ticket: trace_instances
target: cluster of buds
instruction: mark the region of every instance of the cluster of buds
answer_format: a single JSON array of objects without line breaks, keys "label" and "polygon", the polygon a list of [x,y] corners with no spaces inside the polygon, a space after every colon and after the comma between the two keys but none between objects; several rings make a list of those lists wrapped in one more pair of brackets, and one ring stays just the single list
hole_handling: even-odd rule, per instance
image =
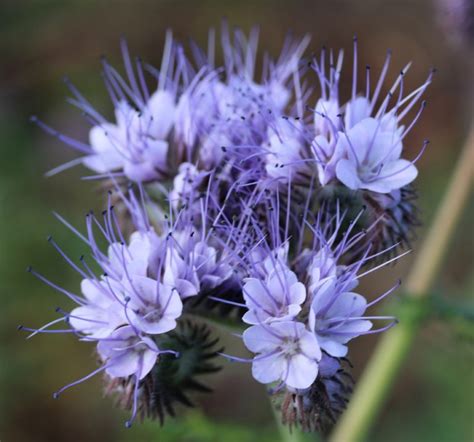
[{"label": "cluster of buds", "polygon": [[[412,121],[403,122],[431,81],[432,74],[416,89],[405,94],[403,81],[409,66],[404,67],[386,95],[381,95],[390,62],[389,53],[374,86],[367,66],[363,93],[358,92],[357,43],[354,39],[352,94],[346,102],[338,94],[344,54],[323,49],[320,57],[303,58],[310,39],[287,39],[278,59],[264,55],[261,79],[256,79],[258,31],[254,28],[249,35],[222,27],[223,67],[215,64],[215,31],[210,31],[207,51],[192,43],[192,58],[168,31],[159,70],[131,57],[123,40],[124,76],[103,59],[104,81],[114,107],[115,121],[109,121],[67,80],[72,102],[91,123],[88,143],[67,137],[34,117],[38,125],[82,154],[78,159],[52,170],[52,174],[81,163],[93,173],[87,178],[101,180],[109,187],[106,209],[100,217],[88,212],[84,234],[58,215],[59,220],[83,241],[89,253],[75,262],[50,238],[51,244],[81,276],[80,296],[62,288],[31,268],[30,272],[78,305],[70,311],[58,309],[59,318],[38,329],[20,327],[34,335],[41,333],[71,333],[82,341],[95,343],[100,368],[59,390],[54,396],[100,372],[105,372],[106,391],[116,395],[121,406],[131,409],[129,427],[137,416],[161,419],[174,412],[174,403],[191,405],[188,392],[209,390],[195,377],[219,369],[211,359],[219,357],[251,363],[254,380],[268,385],[287,424],[325,432],[347,403],[353,383],[347,357],[349,340],[388,329],[396,323],[395,317],[369,315],[366,310],[398,288],[399,281],[370,303],[358,288],[360,278],[400,258],[417,221],[412,184],[417,175],[416,163],[427,144],[412,161],[402,158],[404,140],[426,105],[421,101]],[[219,347],[206,320],[241,327],[240,337],[251,357],[232,356]],[[55,329],[57,323],[66,323],[65,329]]]}]

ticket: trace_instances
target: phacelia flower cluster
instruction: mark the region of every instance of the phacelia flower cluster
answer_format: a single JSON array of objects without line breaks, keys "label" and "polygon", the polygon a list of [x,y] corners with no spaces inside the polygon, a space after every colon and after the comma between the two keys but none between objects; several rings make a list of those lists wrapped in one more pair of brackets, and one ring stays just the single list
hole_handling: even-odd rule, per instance
[{"label": "phacelia flower cluster", "polygon": [[[267,215],[267,234],[239,264],[249,276],[243,279],[243,306],[246,310],[241,320],[248,325],[242,335],[243,344],[254,356],[250,359],[226,355],[229,359],[252,363],[252,375],[259,382],[272,385],[270,391],[274,394],[290,395],[294,398],[300,396],[303,402],[292,404],[299,423],[308,428],[324,426],[315,416],[323,410],[312,408],[308,411],[302,404],[317,385],[321,387],[334,382],[332,376],[320,375],[320,366],[326,374],[327,364],[341,366],[348,353],[348,342],[363,335],[381,332],[396,324],[396,318],[389,316],[368,315],[366,310],[398,288],[399,282],[371,302],[357,289],[360,278],[398,258],[386,259],[383,264],[367,270],[373,260],[389,253],[390,248],[376,253],[371,246],[365,246],[366,232],[353,232],[362,212],[344,229],[347,215],[339,213],[329,219],[320,215],[314,219],[308,212],[298,221],[306,241],[291,245],[292,239],[289,233],[289,225],[279,227],[281,214],[270,210]],[[351,250],[362,247],[361,258],[354,259]],[[324,410],[325,418],[340,413],[332,409]],[[382,325],[374,329],[374,321],[382,321]],[[346,398],[348,392],[340,390],[339,395]],[[291,223],[291,215],[287,214],[287,223]],[[289,414],[283,419],[290,421]]]},{"label": "phacelia flower cluster", "polygon": [[[371,67],[366,68],[363,82],[359,78],[357,43],[354,39],[352,85],[350,97],[342,98],[339,89],[344,53],[324,50],[310,60],[304,57],[310,39],[287,39],[277,60],[266,54],[259,63],[257,28],[248,34],[223,26],[221,33],[222,65],[216,65],[216,33],[211,29],[206,51],[192,43],[190,52],[167,32],[160,68],[132,59],[124,40],[121,44],[124,62],[124,76],[103,58],[103,78],[112,103],[111,117],[104,116],[67,80],[72,102],[91,124],[86,142],[70,138],[33,117],[38,125],[80,153],[78,158],[53,170],[50,175],[81,163],[89,172],[88,179],[101,180],[109,190],[103,215],[87,214],[84,234],[58,215],[59,220],[83,241],[87,252],[77,261],[68,256],[52,238],[50,243],[80,276],[79,295],[62,288],[31,268],[30,272],[68,298],[74,305],[69,309],[58,308],[59,318],[38,329],[20,327],[33,333],[69,333],[95,346],[100,366],[90,374],[58,390],[54,397],[98,373],[105,373],[106,392],[116,396],[121,407],[131,410],[130,426],[137,416],[164,419],[165,414],[175,415],[175,404],[190,406],[189,392],[209,390],[195,377],[218,370],[212,359],[217,356],[250,363],[255,380],[269,386],[269,393],[277,398],[283,422],[310,430],[327,431],[347,403],[353,385],[348,354],[351,340],[386,330],[397,323],[394,317],[369,314],[368,309],[398,288],[399,282],[370,302],[359,286],[360,278],[402,257],[417,221],[413,183],[418,174],[416,164],[427,144],[410,160],[405,153],[406,138],[427,104],[420,100],[432,77],[414,90],[406,92],[403,84],[409,65],[402,69],[387,93],[385,83],[391,57],[389,52],[376,81],[371,81]],[[240,338],[251,357],[237,357],[218,348],[214,327],[205,324],[209,320],[242,328]]]}]

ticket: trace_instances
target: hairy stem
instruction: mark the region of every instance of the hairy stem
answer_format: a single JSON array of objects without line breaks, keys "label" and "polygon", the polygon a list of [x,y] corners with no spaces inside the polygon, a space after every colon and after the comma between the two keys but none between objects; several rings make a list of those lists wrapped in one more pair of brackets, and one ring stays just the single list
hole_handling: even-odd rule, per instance
[{"label": "hairy stem", "polygon": [[[338,425],[331,436],[331,442],[364,441],[377,415],[410,348],[411,343],[419,327],[420,317],[416,315],[406,319],[402,317],[399,325],[385,334],[380,341],[359,382],[349,406]],[[406,288],[409,298],[420,300],[426,296],[436,278],[443,256],[471,189],[474,158],[474,124],[473,124],[466,144],[458,161],[449,187],[439,208],[432,226],[421,248],[407,281]]]},{"label": "hairy stem", "polygon": [[303,442],[306,440],[302,432],[297,428],[292,428],[290,431],[290,428],[282,423],[281,413],[274,402],[270,399],[273,414],[282,442]]}]

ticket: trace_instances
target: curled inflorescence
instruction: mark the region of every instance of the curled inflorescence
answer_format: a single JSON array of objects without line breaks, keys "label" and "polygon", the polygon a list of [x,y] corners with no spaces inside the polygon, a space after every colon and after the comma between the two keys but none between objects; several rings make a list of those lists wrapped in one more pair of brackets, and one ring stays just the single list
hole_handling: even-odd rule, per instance
[{"label": "curled inflorescence", "polygon": [[[395,317],[373,315],[367,311],[399,286],[399,281],[369,302],[358,284],[362,277],[402,257],[418,222],[413,184],[418,172],[416,164],[427,146],[427,140],[413,160],[404,158],[404,141],[427,104],[420,99],[432,78],[433,71],[422,85],[407,92],[404,87],[407,64],[385,94],[385,83],[391,57],[389,52],[375,82],[368,65],[362,82],[359,78],[357,44],[354,38],[351,96],[342,98],[339,89],[344,53],[323,49],[318,57],[303,58],[310,39],[287,39],[277,60],[265,53],[262,63],[257,62],[258,30],[230,32],[224,24],[221,39],[223,65],[216,63],[214,30],[210,32],[207,51],[191,43],[191,58],[168,31],[159,69],[130,57],[126,43],[122,41],[125,76],[103,59],[103,78],[113,106],[113,119],[106,118],[68,81],[72,102],[91,124],[88,142],[72,139],[33,117],[39,126],[80,153],[78,158],[51,171],[52,175],[80,163],[92,172],[87,178],[101,180],[108,191],[106,208],[101,214],[87,213],[83,233],[57,214],[58,219],[83,241],[88,252],[76,262],[50,237],[49,242],[81,277],[80,293],[71,293],[30,267],[28,271],[66,296],[76,305],[70,310],[56,309],[60,317],[38,329],[20,327],[34,335],[41,333],[69,333],[96,346],[98,369],[57,391],[54,396],[102,371],[106,377],[106,392],[115,395],[120,405],[131,410],[129,427],[137,416],[163,419],[166,414],[174,415],[176,404],[191,405],[189,392],[210,390],[196,377],[219,370],[217,357],[250,363],[255,380],[268,386],[285,424],[326,432],[344,408],[352,390],[348,345],[352,339],[385,330],[396,324]],[[219,347],[214,329],[216,323],[241,328],[240,338],[251,356],[232,356]]]}]

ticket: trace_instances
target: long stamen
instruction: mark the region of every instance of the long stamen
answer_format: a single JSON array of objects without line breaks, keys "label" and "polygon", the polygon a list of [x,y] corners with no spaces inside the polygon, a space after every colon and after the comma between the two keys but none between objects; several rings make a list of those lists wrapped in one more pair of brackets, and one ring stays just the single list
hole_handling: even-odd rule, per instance
[{"label": "long stamen", "polygon": [[36,271],[30,266],[27,269],[27,271],[43,282],[47,285],[60,292],[64,294],[69,298],[75,302],[81,305],[85,305],[85,304],[84,300],[80,297],[72,293],[52,282]]},{"label": "long stamen", "polygon": [[86,144],[80,142],[72,138],[62,134],[56,130],[47,125],[43,121],[39,120],[37,116],[31,116],[30,121],[36,124],[47,133],[52,136],[58,139],[62,142],[76,150],[83,153],[88,154],[92,154],[93,152],[90,146]]},{"label": "long stamen", "polygon": [[66,390],[83,382],[91,378],[97,374],[103,371],[109,367],[109,363],[100,367],[82,378],[79,379],[61,388],[53,394],[53,398],[55,399],[59,398],[59,395]]},{"label": "long stamen", "polygon": [[352,100],[355,100],[356,97],[357,85],[357,38],[358,37],[354,36],[353,41],[353,59],[354,57],[353,64],[353,70],[352,89]]}]

